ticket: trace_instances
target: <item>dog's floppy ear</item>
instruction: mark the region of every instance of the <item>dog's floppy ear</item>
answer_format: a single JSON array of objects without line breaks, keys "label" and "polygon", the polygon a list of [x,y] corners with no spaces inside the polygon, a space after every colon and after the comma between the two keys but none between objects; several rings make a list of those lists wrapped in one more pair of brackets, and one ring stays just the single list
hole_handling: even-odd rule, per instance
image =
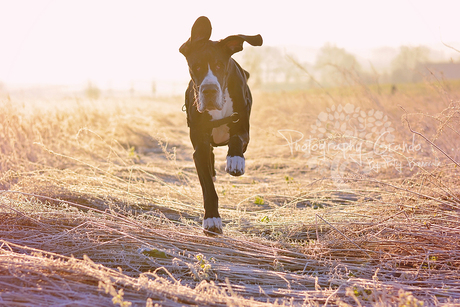
[{"label": "dog's floppy ear", "polygon": [[227,50],[230,54],[231,55],[235,53],[243,50],[243,44],[245,41],[251,45],[254,46],[261,46],[263,42],[263,40],[260,34],[253,36],[240,35],[236,35],[230,36],[220,41],[219,42],[220,45],[227,49]]},{"label": "dog's floppy ear", "polygon": [[210,21],[207,17],[201,15],[195,22],[192,27],[191,33],[191,37],[181,46],[179,50],[182,54],[186,55],[190,49],[191,45],[202,42],[208,41],[211,35],[212,29]]},{"label": "dog's floppy ear", "polygon": [[210,21],[207,17],[203,16],[200,16],[195,22],[192,28],[191,35],[191,42],[194,43],[203,40],[207,41],[210,38],[212,29]]}]

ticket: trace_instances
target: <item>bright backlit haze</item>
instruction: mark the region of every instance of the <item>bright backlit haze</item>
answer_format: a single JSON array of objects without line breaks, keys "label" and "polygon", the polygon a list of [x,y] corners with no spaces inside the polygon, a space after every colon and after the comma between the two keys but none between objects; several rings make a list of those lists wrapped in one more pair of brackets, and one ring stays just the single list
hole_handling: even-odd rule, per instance
[{"label": "bright backlit haze", "polygon": [[352,52],[387,46],[396,48],[401,45],[425,45],[446,53],[453,51],[442,45],[442,41],[460,50],[458,15],[460,11],[460,1],[455,0],[425,1],[406,0],[388,1],[244,1],[236,0],[224,2],[212,1],[44,1],[22,1],[0,0],[0,81],[8,85],[31,84],[85,84],[89,79],[102,88],[128,87],[134,82],[186,82],[188,75],[185,59],[178,51],[179,46],[189,37],[192,24],[198,16],[205,15],[209,17],[213,26],[212,40],[218,40],[232,34],[262,34],[266,46],[284,46],[288,52],[291,45],[319,48],[328,42]]}]

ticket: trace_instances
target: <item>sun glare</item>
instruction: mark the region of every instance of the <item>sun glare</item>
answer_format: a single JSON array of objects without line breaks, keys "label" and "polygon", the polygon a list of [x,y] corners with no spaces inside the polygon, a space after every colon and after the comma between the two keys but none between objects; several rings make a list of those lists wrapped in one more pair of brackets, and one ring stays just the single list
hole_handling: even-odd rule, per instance
[{"label": "sun glare", "polygon": [[141,1],[130,2],[110,1],[0,1],[0,41],[6,42],[0,52],[0,82],[13,85],[42,84],[77,85],[91,81],[103,88],[130,88],[134,83],[138,87],[150,88],[153,81],[161,83],[172,92],[174,84],[187,82],[188,74],[183,57],[178,51],[178,47],[189,37],[191,25],[198,16],[205,15],[209,17],[213,25],[212,39],[217,40],[233,34],[262,34],[265,46],[282,46],[288,54],[292,46],[304,46],[318,49],[329,42],[365,57],[365,52],[379,47],[428,44],[447,52],[440,40],[451,43],[458,42],[454,15],[460,7],[457,1],[439,1],[435,6],[429,1],[324,1],[285,1],[281,4],[272,2],[234,0],[231,5],[218,4],[213,1],[177,1],[163,2]]}]

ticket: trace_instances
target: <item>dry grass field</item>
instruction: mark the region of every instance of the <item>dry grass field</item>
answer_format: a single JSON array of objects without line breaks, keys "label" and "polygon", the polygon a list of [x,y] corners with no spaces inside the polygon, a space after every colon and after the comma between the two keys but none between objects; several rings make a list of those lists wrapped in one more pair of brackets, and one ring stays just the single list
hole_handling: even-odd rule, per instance
[{"label": "dry grass field", "polygon": [[255,93],[251,124],[251,140],[246,156],[246,175],[233,178],[224,171],[226,148],[216,149],[217,189],[224,226],[224,236],[206,237],[200,227],[203,215],[201,190],[195,170],[181,97],[163,99],[133,98],[108,98],[93,100],[78,98],[39,100],[2,99],[0,120],[0,306],[191,306],[452,306],[460,304],[460,89],[460,82],[428,82],[423,84],[401,85],[392,95],[390,86],[319,90],[285,93]]}]

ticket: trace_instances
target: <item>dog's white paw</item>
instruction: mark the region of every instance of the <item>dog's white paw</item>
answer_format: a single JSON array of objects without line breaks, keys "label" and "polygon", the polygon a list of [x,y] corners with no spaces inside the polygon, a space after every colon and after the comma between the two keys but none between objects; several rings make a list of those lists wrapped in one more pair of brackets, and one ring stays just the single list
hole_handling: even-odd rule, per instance
[{"label": "dog's white paw", "polygon": [[203,220],[203,227],[205,234],[210,235],[222,234],[222,222],[220,217],[214,218],[216,217],[212,218],[207,218]]},{"label": "dog's white paw", "polygon": [[245,170],[245,159],[244,157],[236,156],[227,156],[227,162],[226,171],[230,174],[234,176],[240,176],[244,174]]}]

